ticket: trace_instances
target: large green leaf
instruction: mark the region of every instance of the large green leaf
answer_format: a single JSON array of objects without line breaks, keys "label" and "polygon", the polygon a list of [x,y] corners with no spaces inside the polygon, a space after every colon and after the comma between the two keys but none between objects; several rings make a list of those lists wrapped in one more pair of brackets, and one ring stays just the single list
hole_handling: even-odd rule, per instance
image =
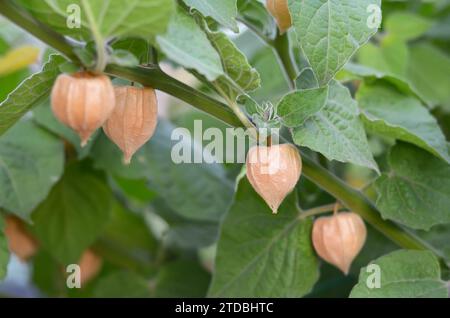
[{"label": "large green leaf", "polygon": [[[165,32],[167,25],[175,7],[175,1],[171,0],[130,0],[125,2],[119,1],[89,0],[19,0],[20,4],[29,10],[29,12],[41,21],[49,25],[54,29],[63,34],[79,38],[87,39],[94,31],[98,31],[103,38],[129,36],[136,36],[148,38]],[[76,8],[78,8],[81,21],[80,28],[68,26],[77,18]],[[90,13],[93,18],[93,25],[88,19]]]},{"label": "large green leaf", "polygon": [[211,287],[209,293],[210,297],[301,297],[310,291],[318,278],[318,264],[311,243],[312,219],[300,220],[296,194],[291,194],[282,205],[277,215],[273,215],[267,205],[255,192],[245,177],[240,181],[233,205],[223,222],[215,262],[216,266]]},{"label": "large green leaf", "polygon": [[67,168],[62,180],[54,187],[45,201],[33,212],[34,229],[41,244],[57,260],[64,264],[69,264],[78,261],[84,250],[90,246],[101,233],[109,220],[112,199],[110,190],[89,168],[82,165],[72,165]]},{"label": "large green leaf", "polygon": [[320,85],[327,84],[334,76],[345,64],[357,50],[360,46],[367,42],[377,31],[377,27],[373,27],[368,23],[373,13],[370,6],[376,6],[381,9],[381,0],[342,0],[338,1],[326,0],[289,0],[289,7],[299,43],[305,56],[309,62],[317,81]]},{"label": "large green leaf", "polygon": [[97,136],[97,132],[95,132],[91,138],[86,146],[81,147],[80,139],[78,135],[74,130],[60,122],[55,116],[52,111],[49,98],[42,103],[38,106],[32,110],[33,120],[40,126],[61,137],[65,140],[69,142],[76,148],[79,158],[83,158],[87,156],[94,142],[93,142]]},{"label": "large green leaf", "polygon": [[205,297],[207,292],[208,286],[210,282],[210,275],[206,270],[202,268],[198,262],[183,260],[179,260],[167,264],[160,269],[155,281],[155,286],[154,297],[174,298],[201,297]]},{"label": "large green leaf", "polygon": [[222,64],[226,75],[220,76],[216,83],[227,95],[233,98],[244,93],[253,91],[260,87],[260,77],[257,71],[249,63],[246,57],[224,33],[220,32],[208,32],[208,36],[211,42],[218,52],[221,58]]},{"label": "large green leaf", "polygon": [[100,279],[96,285],[92,295],[97,298],[146,298],[150,297],[150,289],[149,282],[144,278],[133,272],[127,271],[116,271]]},{"label": "large green leaf", "polygon": [[335,81],[330,84],[328,98],[325,106],[317,113],[309,118],[300,126],[293,130],[293,137],[294,141],[297,145],[304,146],[321,153],[330,160],[337,160],[343,162],[348,162],[378,170],[378,166],[374,160],[369,148],[363,125],[359,117],[359,111],[356,103],[352,98],[348,89]]},{"label": "large green leaf", "polygon": [[165,243],[170,247],[189,249],[196,249],[210,246],[216,242],[218,235],[219,221],[197,221],[184,217],[177,211],[170,208],[166,202],[160,198],[157,198],[151,205],[154,212],[164,219],[168,226],[168,228],[163,237]]},{"label": "large green leaf", "polygon": [[64,151],[62,142],[50,134],[41,129],[28,120],[19,123],[5,135],[0,138],[0,207],[12,212],[26,220],[29,219],[30,214],[37,205],[45,199],[53,185],[57,182],[63,172],[64,162]]},{"label": "large green leaf", "polygon": [[384,174],[376,181],[375,185],[379,194],[377,205],[384,218],[391,219],[415,229],[423,229],[427,230],[434,225],[439,224],[450,223],[450,165],[435,157],[427,152],[408,144],[401,143],[392,148],[389,158],[390,172]]},{"label": "large green leaf", "polygon": [[150,230],[145,221],[144,217],[127,209],[118,202],[114,202],[111,211],[111,217],[102,234],[102,241],[118,250],[123,251],[130,255],[134,255],[140,258],[148,261],[152,260],[155,256],[157,248],[157,241],[152,235]]},{"label": "large green leaf", "polygon": [[[155,135],[135,156],[130,166],[126,167],[122,163],[122,155],[119,149],[108,141],[105,137],[101,137],[93,149],[92,156],[95,160],[96,166],[116,175],[126,176],[137,179],[146,178],[150,183],[150,187],[158,193],[166,202],[170,208],[186,218],[201,221],[218,221],[227,210],[233,191],[233,184],[227,179],[223,165],[214,163],[210,164],[202,163],[187,163],[175,164],[171,158],[173,147],[177,145],[193,152],[199,150],[199,144],[193,141],[190,135],[186,134],[178,140],[172,140],[171,136],[174,128],[171,124],[160,119]],[[209,153],[205,149],[205,154]]]},{"label": "large green leaf", "polygon": [[389,40],[398,41],[405,41],[414,39],[424,34],[430,29],[432,25],[431,21],[411,12],[402,11],[398,11],[390,14],[387,18],[385,22],[385,29],[388,34]]},{"label": "large green leaf", "polygon": [[167,33],[157,37],[157,42],[164,53],[172,60],[187,68],[196,70],[210,81],[216,80],[220,76],[224,74],[220,57],[218,53],[214,48],[201,28],[190,15],[179,10],[172,18]]},{"label": "large green leaf", "polygon": [[432,106],[440,105],[445,106],[447,110],[450,110],[450,76],[450,58],[448,54],[446,54],[430,44],[419,44],[411,47],[410,50],[410,60],[407,75],[408,79],[411,84],[428,102]]},{"label": "large green leaf", "polygon": [[405,79],[407,71],[410,51],[406,43],[399,41],[388,42],[382,41],[379,46],[372,43],[369,43],[360,49],[358,53],[358,59],[360,63],[375,70],[400,79]]},{"label": "large green leaf", "polygon": [[[428,251],[417,251],[401,250],[382,257],[372,262],[372,266],[368,267],[362,268],[359,279],[359,283],[353,288],[350,297],[355,298],[448,298],[447,283],[441,280],[441,275],[438,261],[434,255]],[[366,282],[372,283],[374,274],[373,270],[374,266],[379,266],[380,270],[380,288],[369,288],[371,285]]]},{"label": "large green leaf", "polygon": [[412,143],[427,150],[450,163],[450,158],[445,137],[436,120],[429,112],[418,100],[413,97],[401,94],[390,87],[385,85],[378,84],[371,86],[364,85],[358,90],[357,97],[358,103],[362,110],[362,114],[365,120],[366,126],[373,131],[384,136]]},{"label": "large green leaf", "polygon": [[309,118],[317,113],[324,107],[328,100],[328,86],[326,86],[321,88],[304,90],[294,92],[287,95],[282,99],[278,105],[278,114],[282,120],[284,125],[291,127],[296,127],[301,125]]},{"label": "large green leaf", "polygon": [[9,254],[8,243],[6,237],[4,233],[4,220],[2,215],[0,213],[0,282],[6,275],[7,271],[7,267],[9,260]]},{"label": "large green leaf", "polygon": [[66,61],[64,58],[58,55],[51,55],[50,59],[44,66],[41,72],[35,74],[23,81],[0,105],[0,135],[2,134],[13,125],[27,112],[34,106],[38,105],[41,101],[49,95],[54,81],[60,72],[59,66]]},{"label": "large green leaf", "polygon": [[236,32],[240,32],[236,21],[237,11],[237,0],[229,0],[225,1],[221,0],[183,0],[188,6],[199,11],[206,17],[211,17],[224,26],[229,28]]}]

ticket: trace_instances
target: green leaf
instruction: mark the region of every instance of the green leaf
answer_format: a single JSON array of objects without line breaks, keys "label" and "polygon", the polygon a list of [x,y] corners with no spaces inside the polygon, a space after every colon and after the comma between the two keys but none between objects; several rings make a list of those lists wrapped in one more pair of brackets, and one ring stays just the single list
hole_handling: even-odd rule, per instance
[{"label": "green leaf", "polygon": [[438,225],[434,226],[431,230],[427,231],[416,231],[417,235],[418,235],[427,242],[437,251],[441,252],[446,259],[450,259],[450,246],[448,243],[450,240],[450,224],[444,224],[442,225]]},{"label": "green leaf", "polygon": [[157,41],[161,49],[169,58],[188,69],[194,69],[204,76],[210,81],[214,81],[220,76],[224,74],[220,57],[201,28],[197,24],[193,18],[180,10],[171,19],[167,33],[157,37]]},{"label": "green leaf", "polygon": [[162,267],[156,278],[154,297],[169,298],[198,298],[206,296],[207,291],[210,280],[210,274],[203,269],[198,262],[183,260],[179,260],[174,262],[169,263]]},{"label": "green leaf", "polygon": [[352,98],[347,88],[335,81],[330,84],[328,98],[325,106],[319,112],[308,119],[300,126],[293,130],[293,139],[296,144],[300,146],[304,146],[321,153],[330,160],[337,160],[343,162],[347,162],[373,169],[378,171],[378,167],[370,151],[363,125],[359,118],[359,111],[356,103]]},{"label": "green leaf", "polygon": [[[406,78],[401,78],[393,74],[389,71],[385,72],[366,65],[358,64],[349,62],[345,65],[344,69],[340,71],[337,75],[336,80],[343,82],[347,82],[355,80],[359,80],[363,79],[368,82],[373,82],[378,79],[381,79],[391,84],[400,91],[406,94],[412,95],[423,101],[423,98],[419,94],[419,92],[415,91],[413,87],[408,83]],[[378,55],[376,52],[372,59],[376,59]],[[369,44],[361,49],[361,53],[366,48]]]},{"label": "green leaf", "polygon": [[170,247],[186,249],[194,249],[207,247],[212,245],[217,241],[219,222],[205,221],[196,221],[182,216],[182,214],[177,211],[170,208],[166,202],[160,198],[152,202],[152,210],[162,218],[169,226],[163,237],[165,243]]},{"label": "green leaf", "polygon": [[[188,219],[203,221],[218,221],[227,210],[233,191],[233,184],[227,179],[223,165],[215,163],[210,164],[202,163],[193,164],[189,163],[175,164],[172,159],[172,152],[175,146],[182,148],[181,152],[188,151],[192,154],[199,149],[199,144],[191,139],[190,133],[185,135],[174,141],[171,137],[174,127],[167,121],[159,120],[158,126],[153,137],[135,156],[130,166],[124,166],[122,162],[122,154],[118,148],[112,144],[102,135],[92,151],[92,157],[95,161],[95,166],[115,175],[136,179],[147,178],[151,189],[156,191],[167,203],[169,207]],[[204,154],[208,155],[207,150]]]},{"label": "green leaf", "polygon": [[275,38],[277,29],[276,23],[272,16],[269,14],[265,7],[265,1],[243,0],[238,0],[238,12],[240,20],[245,21],[245,24],[248,25],[261,33],[271,39]]},{"label": "green leaf", "polygon": [[155,256],[157,248],[157,241],[152,235],[150,230],[147,225],[143,216],[129,210],[117,202],[114,202],[111,211],[111,217],[102,234],[102,239],[107,241],[109,245],[114,246],[114,248],[125,251],[131,255],[139,255],[140,258],[146,257],[148,260]]},{"label": "green leaf", "polygon": [[296,127],[301,125],[309,118],[314,115],[322,109],[328,101],[328,86],[326,86],[321,88],[304,90],[294,92],[287,95],[282,99],[278,105],[278,114],[282,120],[283,124],[289,127]]},{"label": "green leaf", "polygon": [[448,162],[450,162],[450,157],[447,146],[447,141],[436,120],[429,112],[418,100],[413,97],[401,94],[386,85],[377,84],[372,86],[365,85],[359,88],[357,95],[357,99],[367,128],[374,132],[384,136],[412,143],[430,152]]},{"label": "green leaf", "polygon": [[51,55],[50,59],[44,66],[41,72],[35,74],[23,81],[0,105],[0,135],[2,134],[12,126],[27,112],[34,106],[38,105],[41,101],[49,95],[54,81],[59,74],[60,73],[59,66],[65,62],[65,60],[62,56],[56,55]]},{"label": "green leaf", "polygon": [[381,8],[381,0],[361,0],[357,1],[349,0],[334,1],[326,0],[289,0],[289,7],[297,36],[298,42],[314,73],[318,82],[321,86],[330,82],[334,76],[346,63],[358,49],[362,45],[366,43],[377,31],[377,28],[371,28],[368,22],[373,14],[369,9],[372,4]]},{"label": "green leaf", "polygon": [[222,225],[215,263],[216,267],[209,293],[209,297],[301,297],[310,291],[318,278],[318,264],[311,243],[312,219],[303,220],[299,219],[299,210],[297,206],[297,197],[295,193],[291,194],[282,205],[277,216],[273,215],[267,205],[255,192],[245,177],[240,182],[233,204]]},{"label": "green leaf", "polygon": [[150,297],[150,291],[149,284],[146,279],[132,272],[126,271],[117,271],[99,280],[93,292],[93,296],[97,298],[146,298]]},{"label": "green leaf", "polygon": [[51,109],[50,102],[49,98],[41,104],[33,109],[32,113],[34,122],[40,126],[61,137],[70,142],[74,146],[77,151],[79,159],[85,158],[89,153],[93,145],[97,135],[97,132],[94,133],[85,147],[81,147],[80,139],[77,133],[73,130],[56,119]]},{"label": "green leaf", "polygon": [[[27,9],[34,17],[47,24],[60,33],[71,36],[76,38],[89,39],[94,30],[99,32],[104,39],[111,37],[135,36],[147,38],[164,33],[170,18],[175,8],[175,2],[172,0],[132,0],[124,2],[118,1],[90,0],[88,1],[82,0],[19,0],[19,3]],[[87,19],[88,14],[84,5],[88,3],[88,8],[92,13],[96,25],[90,25]],[[81,24],[80,28],[68,26],[79,16]]]},{"label": "green leaf", "polygon": [[427,230],[437,224],[441,224],[450,223],[450,212],[448,208],[450,205],[450,165],[435,157],[427,152],[408,144],[400,143],[391,150],[389,157],[390,172],[381,176],[375,183],[379,196],[376,204],[384,218],[394,220],[411,228]]},{"label": "green leaf", "polygon": [[112,44],[113,49],[118,50],[124,50],[129,52],[134,55],[138,59],[140,63],[145,64],[149,62],[148,60],[149,50],[150,50],[149,43],[146,39],[132,37],[130,38],[125,38],[117,41]]},{"label": "green leaf", "polygon": [[399,11],[389,14],[385,23],[385,28],[391,41],[406,41],[414,39],[422,35],[428,31],[432,25],[431,21],[411,12]]},{"label": "green leaf", "polygon": [[379,47],[372,43],[369,43],[363,47],[361,49],[358,53],[358,59],[360,63],[364,65],[391,76],[401,79],[406,79],[409,57],[409,48],[405,42],[397,41],[391,42],[382,42]]},{"label": "green leaf", "polygon": [[36,126],[30,120],[20,122],[16,125],[6,134],[0,138],[0,190],[0,206],[26,220],[29,220],[30,214],[37,205],[46,198],[52,187],[59,179],[63,172],[64,162],[64,151],[62,142],[53,136]]},{"label": "green leaf", "polygon": [[54,187],[45,201],[33,212],[34,229],[41,244],[57,260],[64,264],[69,264],[78,261],[83,251],[94,242],[108,222],[111,210],[111,192],[103,182],[86,167],[79,165],[71,165],[67,169],[62,179]]},{"label": "green leaf", "polygon": [[246,57],[224,33],[220,32],[211,32],[207,31],[208,37],[220,55],[224,71],[226,75],[220,76],[216,82],[219,87],[225,92],[227,96],[234,98],[244,93],[253,91],[260,87],[260,77],[257,71],[249,63]]},{"label": "green leaf", "polygon": [[183,0],[191,9],[195,9],[199,11],[203,16],[212,18],[224,26],[232,30],[237,33],[239,30],[236,20],[237,12],[237,5],[236,0],[229,0],[225,1],[221,0]]},{"label": "green leaf", "polygon": [[448,110],[450,110],[450,76],[450,57],[446,54],[430,44],[418,44],[410,48],[410,58],[407,77],[412,86],[423,96],[429,105],[432,106],[442,105]]},{"label": "green leaf", "polygon": [[109,57],[109,63],[127,67],[133,67],[138,66],[140,62],[138,58],[130,52],[126,50],[119,49],[115,49],[111,55]]},{"label": "green leaf", "polygon": [[448,298],[447,283],[441,280],[441,275],[438,261],[431,251],[417,251],[401,250],[379,258],[371,263],[380,268],[380,288],[369,288],[367,282],[372,282],[373,272],[370,267],[364,268],[361,271],[358,284],[353,289],[350,296],[352,298]]},{"label": "green leaf", "polygon": [[7,239],[4,233],[4,228],[5,226],[3,217],[0,213],[0,282],[6,275],[7,271],[7,267],[9,260],[9,251]]}]

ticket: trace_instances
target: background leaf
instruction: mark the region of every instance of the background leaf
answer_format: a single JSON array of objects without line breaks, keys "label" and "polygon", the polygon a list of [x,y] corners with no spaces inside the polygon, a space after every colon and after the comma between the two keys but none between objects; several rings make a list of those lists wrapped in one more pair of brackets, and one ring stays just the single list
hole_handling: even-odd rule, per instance
[{"label": "background leaf", "polygon": [[60,72],[59,65],[65,62],[64,58],[58,55],[52,55],[49,60],[44,66],[41,72],[35,74],[23,81],[0,105],[0,135],[2,134],[13,125],[28,111],[49,95],[54,81]]},{"label": "background leaf", "polygon": [[96,166],[114,174],[123,176],[129,171],[132,178],[146,178],[149,182],[149,186],[157,192],[165,201],[170,208],[186,218],[199,221],[218,221],[227,210],[233,191],[233,185],[226,177],[224,167],[220,164],[188,164],[177,164],[173,163],[171,155],[174,145],[178,144],[193,151],[199,151],[199,145],[191,139],[191,135],[185,135],[179,140],[171,140],[174,125],[160,119],[155,135],[136,155],[131,165],[126,168],[122,163],[122,155],[119,149],[104,138],[100,138],[93,150],[92,156],[96,161]]},{"label": "background leaf", "polygon": [[450,157],[448,151],[447,142],[436,120],[429,112],[418,100],[413,97],[403,95],[388,86],[379,84],[371,86],[365,85],[359,88],[357,95],[357,100],[361,110],[367,129],[384,136],[412,143],[430,152],[444,160],[450,163]]},{"label": "background leaf", "polygon": [[205,297],[210,280],[210,274],[201,267],[198,262],[183,260],[177,260],[179,261],[170,262],[161,269],[155,280],[155,288],[154,297],[171,298],[194,298]]},{"label": "background leaf", "polygon": [[389,163],[390,169],[389,173],[384,173],[375,183],[379,196],[376,204],[384,218],[394,220],[411,228],[427,230],[434,225],[439,224],[450,223],[450,212],[448,208],[450,205],[450,165],[422,150],[411,145],[400,143],[391,150],[389,157]]},{"label": "background leaf", "polygon": [[290,195],[283,203],[277,215],[273,215],[267,205],[255,192],[247,180],[243,178],[240,182],[233,204],[222,225],[215,264],[215,271],[209,293],[209,297],[301,297],[310,291],[318,278],[318,265],[310,240],[312,225],[312,219],[300,220],[295,194]]},{"label": "background leaf", "polygon": [[146,298],[150,297],[150,290],[148,282],[142,277],[133,272],[127,271],[116,271],[98,281],[93,292],[93,296],[97,298]]},{"label": "background leaf", "polygon": [[9,251],[7,239],[4,233],[5,222],[4,221],[3,215],[0,214],[0,282],[6,275],[7,271],[7,267],[9,260]]},{"label": "background leaf", "polygon": [[401,250],[382,257],[371,263],[380,266],[381,272],[381,288],[368,289],[366,282],[369,278],[370,273],[367,273],[366,268],[362,268],[359,281],[352,291],[350,297],[355,298],[448,298],[447,283],[441,280],[439,263],[435,256],[429,251],[413,251]]},{"label": "background leaf", "polygon": [[53,136],[36,126],[29,120],[18,123],[10,131],[0,138],[0,206],[26,220],[29,220],[30,214],[37,205],[46,198],[52,187],[59,179],[63,172],[64,162],[64,151],[62,142]]},{"label": "background leaf", "polygon": [[91,245],[99,235],[108,222],[111,210],[111,195],[110,191],[101,180],[80,165],[72,165],[67,168],[62,179],[54,187],[47,198],[36,210],[33,214],[34,227],[37,237],[44,248],[56,259],[65,265],[78,261],[83,251]]}]

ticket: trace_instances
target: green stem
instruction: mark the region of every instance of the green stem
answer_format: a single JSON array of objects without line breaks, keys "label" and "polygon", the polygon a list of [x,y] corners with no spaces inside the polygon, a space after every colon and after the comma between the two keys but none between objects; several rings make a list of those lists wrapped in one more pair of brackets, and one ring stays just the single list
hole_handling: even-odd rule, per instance
[{"label": "green stem", "polygon": [[5,17],[15,24],[42,41],[43,42],[48,44],[68,58],[73,61],[79,62],[79,60],[73,49],[64,37],[54,31],[45,25],[35,20],[26,12],[16,7],[10,0],[0,0],[0,13]]},{"label": "green stem", "polygon": [[233,112],[239,119],[242,124],[248,129],[252,131],[256,128],[255,127],[248,118],[245,114],[240,108],[238,104],[235,101],[228,97],[228,95],[221,89],[219,85],[215,85],[216,90],[218,91],[221,96],[225,99],[228,105]]},{"label": "green stem", "polygon": [[151,87],[160,90],[181,100],[197,108],[198,109],[208,113],[231,126],[239,126],[243,125],[240,121],[228,106],[172,78],[156,67],[140,67],[130,68],[113,65],[108,65],[105,70],[106,73],[132,81],[141,83],[142,85]]},{"label": "green stem", "polygon": [[335,209],[336,204],[329,204],[331,205],[326,205],[313,208],[303,211],[301,211],[299,218],[302,219],[308,218],[309,217],[318,215],[326,213],[331,212]]},{"label": "green stem", "polygon": [[94,72],[98,73],[102,73],[107,65],[107,54],[103,37],[95,21],[95,18],[88,0],[80,0],[83,7],[89,24],[91,29],[94,40],[96,45],[97,61]]},{"label": "green stem", "polygon": [[298,75],[297,67],[292,54],[292,50],[289,42],[289,38],[287,32],[282,35],[278,35],[275,39],[273,43],[273,48],[281,65],[283,66],[284,73],[290,88],[292,90],[296,89],[296,83],[295,81]]},{"label": "green stem", "polygon": [[[387,221],[382,219],[379,212],[372,202],[360,192],[350,187],[331,173],[303,154],[303,174],[324,190],[332,195],[350,210],[361,215],[364,219],[387,237],[400,246],[409,249],[428,249],[434,251],[440,259],[442,264],[445,264],[445,258],[437,251],[422,240],[393,222]],[[224,104],[170,77],[157,68],[146,68],[142,67],[128,68],[115,65],[108,65],[105,71],[109,74],[158,89],[178,98],[232,126],[241,127],[243,125],[234,113]],[[14,6],[7,0],[0,0],[0,13],[27,31],[73,60],[78,62],[78,58],[73,53],[72,48],[66,40],[47,28],[36,29],[40,24]],[[285,58],[283,64],[292,79],[296,75],[293,60]]]}]

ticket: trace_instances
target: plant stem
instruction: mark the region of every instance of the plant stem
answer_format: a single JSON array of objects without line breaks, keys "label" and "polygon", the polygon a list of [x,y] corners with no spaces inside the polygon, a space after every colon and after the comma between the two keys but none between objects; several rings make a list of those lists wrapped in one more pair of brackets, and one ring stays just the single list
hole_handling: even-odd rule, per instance
[{"label": "plant stem", "polygon": [[95,44],[96,44],[97,62],[95,68],[95,73],[102,73],[107,65],[107,54],[105,46],[105,42],[96,22],[90,5],[88,0],[80,0],[83,7],[94,38]]},{"label": "plant stem", "polygon": [[281,34],[283,35],[278,34],[273,43],[273,48],[281,65],[283,66],[283,70],[287,81],[291,90],[296,90],[296,83],[295,81],[298,75],[298,72],[296,64],[292,55],[292,50],[289,41],[288,33]]},{"label": "plant stem", "polygon": [[330,212],[335,208],[335,204],[328,204],[330,205],[326,205],[313,208],[306,210],[302,212],[301,213],[299,217],[300,219],[304,219],[309,217],[318,215]]},{"label": "plant stem", "polygon": [[19,9],[10,0],[0,0],[0,13],[9,20],[29,33],[33,35],[44,43],[48,44],[68,58],[73,61],[79,62],[79,60],[73,49],[64,37],[54,31],[45,25],[35,20],[25,11]]},{"label": "plant stem", "polygon": [[[407,249],[432,250],[440,259],[442,264],[447,264],[441,253],[413,234],[393,222],[382,219],[379,212],[372,202],[360,192],[352,188],[304,154],[302,154],[303,162],[303,172],[306,177],[333,196],[347,208],[363,217],[369,223],[391,240],[400,246]],[[108,65],[105,71],[109,74],[142,84],[165,92],[182,100],[220,120],[232,126],[239,127],[244,126],[236,115],[224,104],[172,78],[157,68],[150,68],[138,67],[130,68],[113,65]],[[9,0],[0,0],[0,13],[25,30],[59,51],[75,62],[79,61],[72,48],[65,38],[42,26],[19,8],[11,4]],[[281,55],[286,72],[292,78],[296,77],[295,64],[285,53]]]},{"label": "plant stem", "polygon": [[148,86],[160,90],[181,100],[213,116],[231,126],[242,126],[241,122],[228,106],[180,82],[172,78],[156,67],[140,67],[130,68],[113,65],[108,65],[104,71],[108,74],[137,82],[145,86]]},{"label": "plant stem", "polygon": [[226,100],[228,105],[236,116],[238,117],[241,122],[246,128],[251,130],[252,132],[255,128],[255,127],[248,118],[241,110],[236,102],[227,96],[227,94],[217,85],[215,85],[215,87],[222,97]]}]

